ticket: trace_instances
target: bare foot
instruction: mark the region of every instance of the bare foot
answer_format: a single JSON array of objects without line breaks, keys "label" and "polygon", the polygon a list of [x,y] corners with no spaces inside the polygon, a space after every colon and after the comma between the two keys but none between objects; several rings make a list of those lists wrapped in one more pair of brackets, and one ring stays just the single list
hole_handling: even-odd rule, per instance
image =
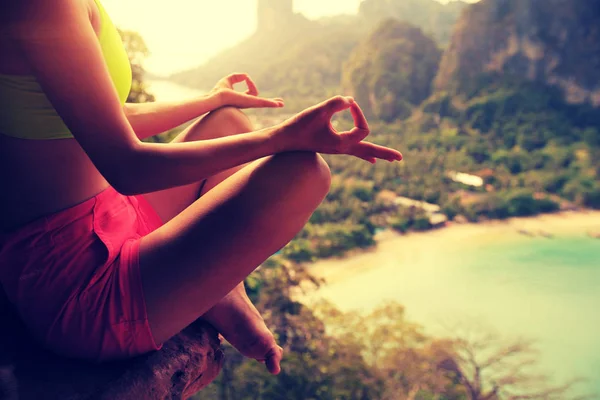
[{"label": "bare foot", "polygon": [[283,353],[282,348],[278,346],[272,334],[266,325],[262,317],[248,297],[242,282],[237,287],[205,314],[201,317],[214,326],[229,343],[233,346],[243,355],[265,363],[270,373],[275,374],[280,373],[280,364]]}]

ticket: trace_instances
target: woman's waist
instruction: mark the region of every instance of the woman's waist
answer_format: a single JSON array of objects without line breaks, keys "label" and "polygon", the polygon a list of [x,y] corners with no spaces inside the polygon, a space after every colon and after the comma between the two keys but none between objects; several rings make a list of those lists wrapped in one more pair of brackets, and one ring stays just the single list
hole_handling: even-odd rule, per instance
[{"label": "woman's waist", "polygon": [[0,136],[0,180],[3,184],[3,190],[0,196],[0,232],[10,232],[35,220],[71,207],[84,201],[103,191],[109,185],[84,152],[74,140],[47,141],[15,140]]},{"label": "woman's waist", "polygon": [[98,173],[89,175],[87,179],[70,179],[69,174],[53,179],[49,178],[41,183],[33,179],[1,179],[2,175],[6,175],[4,170],[0,174],[0,180],[9,183],[4,192],[0,197],[0,235],[9,234],[35,222],[69,209],[85,202],[107,189],[109,185],[105,179]]}]

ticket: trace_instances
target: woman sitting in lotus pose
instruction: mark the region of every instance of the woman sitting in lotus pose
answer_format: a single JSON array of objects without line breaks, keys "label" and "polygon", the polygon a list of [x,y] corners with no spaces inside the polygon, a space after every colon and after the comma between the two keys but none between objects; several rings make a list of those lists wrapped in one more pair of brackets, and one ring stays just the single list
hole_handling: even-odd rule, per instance
[{"label": "woman sitting in lotus pose", "polygon": [[[376,159],[401,160],[400,152],[363,141],[370,131],[359,106],[351,98],[336,96],[270,128],[255,131],[240,108],[283,107],[283,100],[261,98],[253,81],[245,74],[235,74],[222,79],[210,93],[196,100],[172,103],[124,104],[131,86],[131,69],[118,33],[98,0],[0,0],[0,275],[1,286],[35,338],[48,349],[65,356],[96,360],[124,359],[152,351],[200,317],[209,322],[244,355],[265,362],[270,373],[279,373],[282,351],[245,293],[243,281],[253,270],[297,234],[329,191],[330,171],[319,153],[352,155],[373,163]],[[147,144],[141,140],[162,132],[203,115],[169,144]],[[329,123],[334,113],[350,109],[356,126],[348,132],[336,132]],[[247,93],[233,91],[233,84],[246,82]]]}]

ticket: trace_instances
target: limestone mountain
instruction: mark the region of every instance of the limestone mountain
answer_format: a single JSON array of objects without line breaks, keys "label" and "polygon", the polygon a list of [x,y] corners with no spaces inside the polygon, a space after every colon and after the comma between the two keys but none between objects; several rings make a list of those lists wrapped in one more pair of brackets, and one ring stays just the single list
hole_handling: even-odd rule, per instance
[{"label": "limestone mountain", "polygon": [[419,27],[427,34],[433,37],[441,46],[445,46],[449,41],[455,24],[464,9],[469,3],[458,0],[454,0],[444,4],[434,0],[366,0],[361,3],[360,7],[359,16],[365,21],[371,24],[379,24],[383,19],[392,18],[408,22]]},{"label": "limestone mountain", "polygon": [[258,27],[254,34],[232,47],[223,51],[208,61],[205,65],[175,74],[171,79],[186,86],[208,89],[224,76],[233,72],[247,72],[253,75],[261,72],[265,66],[278,59],[296,42],[296,38],[309,39],[315,37],[319,29],[319,24],[293,12],[292,0],[258,0]]},{"label": "limestone mountain", "polygon": [[468,8],[458,23],[450,44],[443,57],[435,85],[438,90],[467,93],[473,90],[475,85],[481,85],[482,78],[501,77],[505,80],[534,82],[552,86],[560,90],[566,102],[580,104],[585,102],[600,107],[600,0],[483,0]]},{"label": "limestone mountain", "polygon": [[353,48],[375,28],[381,21],[390,17],[409,22],[438,37],[441,43],[448,40],[452,27],[466,3],[454,1],[444,5],[434,0],[364,0],[357,15],[346,15],[324,18],[315,21],[293,12],[293,0],[258,0],[258,28],[254,34],[239,44],[215,56],[204,65],[173,75],[171,79],[181,84],[207,90],[224,75],[236,71],[249,72],[264,91],[272,91],[287,98],[294,96],[310,102],[308,97],[321,98],[340,90],[341,83],[341,69]]},{"label": "limestone mountain", "polygon": [[354,96],[361,105],[368,116],[374,116],[388,121],[409,116],[413,107],[418,105],[431,94],[432,83],[438,69],[441,53],[433,39],[429,38],[417,27],[392,19],[385,21],[363,42],[355,49],[343,69],[343,85],[344,91]]}]

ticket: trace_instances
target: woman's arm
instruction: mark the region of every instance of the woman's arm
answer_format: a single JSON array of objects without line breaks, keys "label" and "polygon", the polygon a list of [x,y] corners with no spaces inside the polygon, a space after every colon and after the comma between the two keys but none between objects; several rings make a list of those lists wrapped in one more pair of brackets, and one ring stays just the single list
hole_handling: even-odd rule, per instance
[{"label": "woman's arm", "polygon": [[193,99],[173,102],[126,103],[123,108],[126,118],[139,139],[144,139],[170,130],[198,117],[223,106],[214,94],[208,94]]},{"label": "woman's arm", "polygon": [[16,43],[28,61],[43,90],[78,142],[102,174],[116,189],[128,194],[149,192],[195,182],[224,170],[274,153],[271,136],[264,131],[242,135],[234,139],[227,138],[200,142],[164,145],[142,143],[136,135],[124,112],[111,79],[96,36],[90,21],[90,11],[84,1],[77,0],[23,0],[16,6],[10,18],[13,22],[10,28]]},{"label": "woman's arm", "polygon": [[[282,99],[270,99],[258,97],[258,91],[253,81],[245,74],[232,74],[220,80],[212,91],[205,95],[194,99],[175,102],[159,102],[136,104],[125,104],[123,109],[129,122],[139,139],[143,139],[162,133],[209,112],[224,106],[233,106],[239,108],[276,108],[284,106]],[[232,90],[234,85],[245,81],[249,89],[245,94]]]},{"label": "woman's arm", "polygon": [[[314,137],[321,125],[315,125],[317,120],[323,120],[323,127],[329,111],[324,108],[313,108],[304,117],[297,120],[300,124],[298,131],[289,128],[296,120],[287,123],[287,127],[275,128],[213,140],[165,145],[144,143],[139,140],[126,117],[111,79],[96,36],[91,24],[89,7],[80,0],[20,0],[11,12],[9,29],[47,96],[78,142],[104,177],[118,190],[129,195],[155,191],[196,182],[221,171],[280,151],[295,150],[326,151],[356,155],[369,160],[379,156],[392,160],[400,156],[398,152],[349,143],[356,139],[362,140],[368,133],[365,127],[357,128],[358,132],[337,135],[333,133],[323,137],[327,146],[315,142]],[[348,101],[336,99],[336,111],[342,103],[349,107]],[[325,123],[330,126],[328,118]]]}]

